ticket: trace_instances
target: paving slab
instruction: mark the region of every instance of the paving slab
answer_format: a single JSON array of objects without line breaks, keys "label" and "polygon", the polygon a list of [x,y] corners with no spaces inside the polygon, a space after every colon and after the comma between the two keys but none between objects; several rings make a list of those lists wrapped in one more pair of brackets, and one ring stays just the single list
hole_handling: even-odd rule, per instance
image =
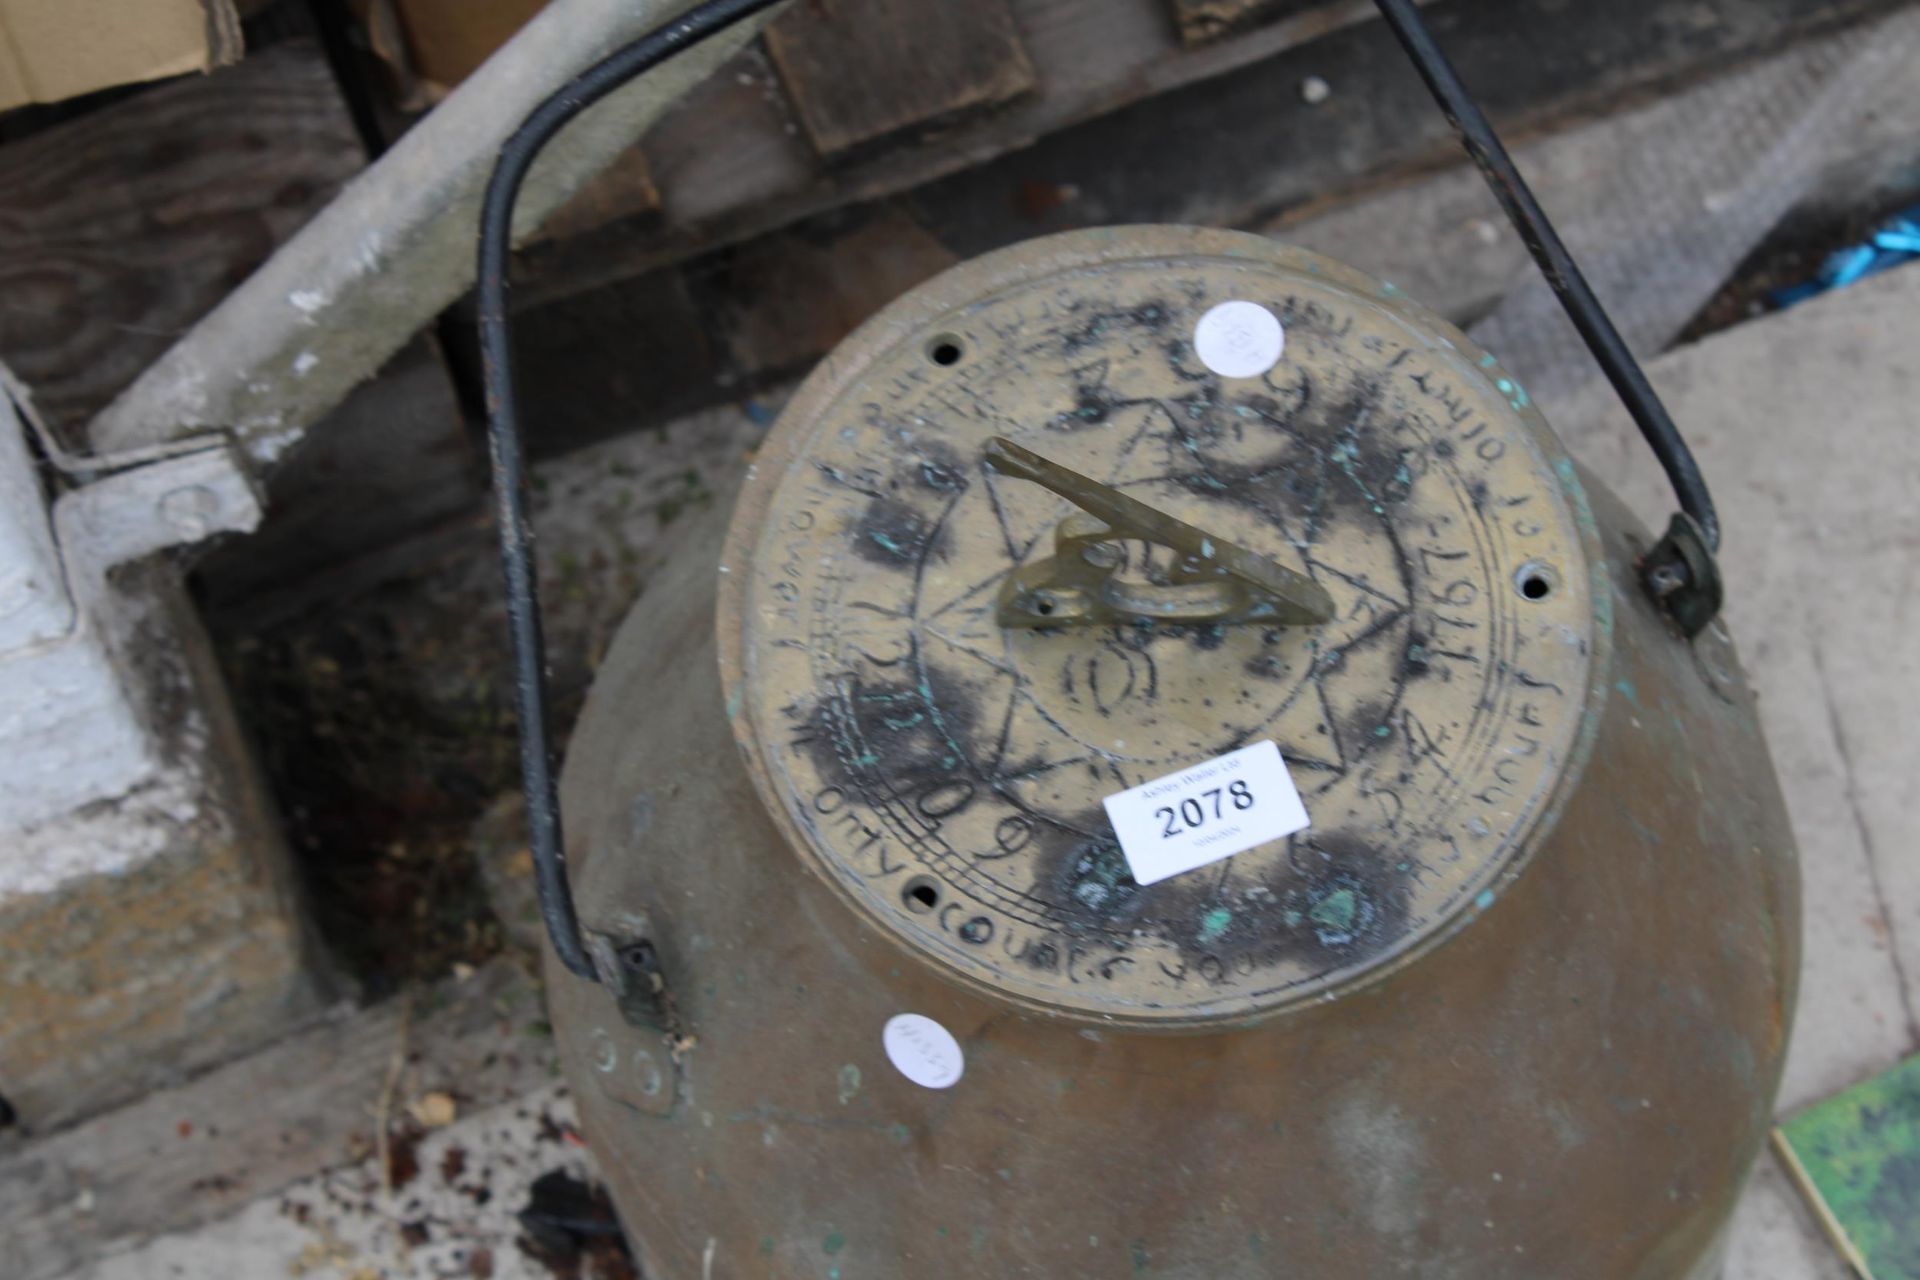
[{"label": "paving slab", "polygon": [[1723,1280],[1858,1280],[1821,1233],[1805,1201],[1770,1155],[1763,1158],[1737,1210]]}]

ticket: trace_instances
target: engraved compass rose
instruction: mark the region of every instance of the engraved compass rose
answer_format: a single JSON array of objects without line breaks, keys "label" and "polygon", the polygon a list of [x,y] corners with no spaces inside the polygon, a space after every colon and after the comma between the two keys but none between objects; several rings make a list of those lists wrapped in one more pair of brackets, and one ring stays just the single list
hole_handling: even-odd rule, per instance
[{"label": "engraved compass rose", "polygon": [[[746,675],[734,696],[764,794],[812,863],[861,911],[956,973],[1020,1001],[1103,1018],[1183,1022],[1276,1007],[1347,983],[1438,938],[1519,855],[1576,732],[1587,669],[1585,582],[1561,573],[1544,599],[1516,590],[1516,574],[1555,575],[1577,538],[1554,468],[1565,461],[1528,408],[1510,401],[1464,340],[1356,273],[1297,251],[1226,233],[1165,229],[1163,252],[1115,260],[1084,238],[1038,269],[1000,254],[948,274],[883,313],[862,357],[815,376],[781,420],[742,507],[755,510],[744,606],[721,625],[740,628]],[[1310,813],[1307,831],[1144,888],[1132,881],[1101,807],[1103,797],[1265,738],[1276,742]],[[1286,326],[1285,357],[1261,377],[1220,378],[1193,358],[1193,324],[1222,299],[1252,299]],[[1104,497],[1072,501],[1020,471],[1051,461]],[[1045,625],[1093,600],[1111,621]],[[1247,614],[1274,607],[1317,625],[1270,625]],[[1237,576],[1214,573],[1223,546],[1248,557]],[[1151,516],[1167,522],[1159,540],[1133,536]]]}]

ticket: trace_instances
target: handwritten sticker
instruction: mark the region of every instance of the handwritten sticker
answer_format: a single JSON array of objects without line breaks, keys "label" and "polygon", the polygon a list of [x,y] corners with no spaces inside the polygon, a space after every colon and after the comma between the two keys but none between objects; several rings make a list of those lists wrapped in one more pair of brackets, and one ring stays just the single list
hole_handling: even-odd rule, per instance
[{"label": "handwritten sticker", "polygon": [[1275,743],[1262,741],[1105,798],[1103,803],[1136,883],[1145,885],[1190,871],[1307,828],[1311,821]]},{"label": "handwritten sticker", "polygon": [[1279,319],[1265,307],[1251,301],[1236,300],[1219,303],[1204,314],[1196,327],[1194,341],[1196,352],[1208,369],[1224,378],[1257,378],[1269,370],[1279,361],[1285,346],[1285,332]]},{"label": "handwritten sticker", "polygon": [[960,1080],[964,1071],[964,1054],[955,1037],[941,1024],[923,1014],[905,1013],[890,1018],[883,1029],[883,1046],[892,1064],[911,1082],[932,1089],[948,1089]]}]

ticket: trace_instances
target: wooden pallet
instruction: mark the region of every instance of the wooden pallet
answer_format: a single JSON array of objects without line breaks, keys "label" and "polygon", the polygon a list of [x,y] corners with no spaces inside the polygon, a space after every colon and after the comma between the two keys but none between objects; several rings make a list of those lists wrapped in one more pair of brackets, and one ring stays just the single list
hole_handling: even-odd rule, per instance
[{"label": "wooden pallet", "polygon": [[[237,65],[157,86],[0,147],[0,358],[33,390],[39,408],[77,450],[85,422],[335,195],[367,162],[326,57],[309,39],[291,39],[258,51]],[[271,477],[269,519],[253,537],[217,548],[202,567],[213,596],[224,598],[293,579],[388,543],[476,505],[482,487],[454,389],[435,345],[422,339],[352,395],[315,433],[315,444]],[[641,202],[623,189],[628,212]]]},{"label": "wooden pallet", "polygon": [[1371,17],[1372,0],[1309,0],[1263,15],[1271,20],[1224,41],[1195,45],[1183,36],[1173,0],[972,0],[801,0],[754,49],[691,94],[639,147],[659,192],[659,221],[651,228],[602,215],[599,232],[543,242],[524,256],[515,287],[523,302],[565,294],[681,259],[836,207],[908,189],[1022,147],[1081,122],[1251,64]]},{"label": "wooden pallet", "polygon": [[[553,453],[803,371],[872,310],[945,266],[1033,235],[1095,223],[1183,221],[1261,229],[1342,207],[1360,195],[1463,160],[1458,144],[1392,37],[1379,22],[1356,23],[995,153],[1011,122],[1039,109],[1076,39],[1093,49],[1091,28],[1044,37],[1023,21],[1022,34],[1041,79],[1036,92],[968,126],[827,172],[792,125],[777,72],[753,50],[702,87],[643,142],[662,195],[654,226],[615,223],[572,241],[535,247],[524,260],[522,381],[534,448]],[[1693,11],[1682,34],[1666,0],[1627,0],[1570,10],[1552,0],[1455,0],[1432,9],[1432,20],[1463,74],[1515,142],[1757,57],[1788,41],[1896,6],[1869,0],[1724,0]],[[1304,15],[1193,52],[1181,44],[1165,11],[1156,7],[1159,45],[1169,66],[1193,68],[1196,57],[1247,57]],[[1102,72],[1085,58],[1072,73],[1095,80],[1120,73],[1118,57]],[[1302,90],[1316,76],[1331,87],[1324,101]],[[1131,0],[1103,3],[1119,27]],[[603,376],[593,373],[597,352],[609,353]],[[814,178],[797,177],[802,152]]]},{"label": "wooden pallet", "polygon": [[[601,199],[592,217],[533,247],[520,260],[515,296],[526,305],[645,272],[839,208],[911,190],[1067,135],[1103,118],[1155,122],[1136,149],[1107,129],[1099,144],[1123,147],[1140,184],[1164,156],[1190,181],[1195,156],[1255,175],[1296,159],[1271,144],[1304,123],[1303,80],[1329,78],[1335,95],[1386,92],[1366,135],[1336,138],[1348,161],[1407,154],[1396,131],[1427,145],[1447,138],[1396,45],[1377,30],[1373,0],[1006,0],[958,5],[949,0],[800,0],[767,37],[694,92],[635,148],[634,167],[645,165],[653,194],[626,211]],[[1895,6],[1895,0],[1713,0],[1684,9],[1640,0],[1574,7],[1537,0],[1444,0],[1429,7],[1436,30],[1491,109],[1523,129],[1779,45],[1798,36]],[[1374,52],[1366,65],[1318,63],[1361,24],[1376,32],[1361,44]],[[1277,200],[1298,201],[1325,189],[1328,166],[1307,155],[1302,169],[1320,188],[1276,182]],[[934,66],[909,52],[947,39],[960,14],[969,16],[961,46]],[[1223,156],[1215,143],[1224,131],[1258,139],[1252,155]],[[1215,110],[1191,105],[1211,95]]]}]

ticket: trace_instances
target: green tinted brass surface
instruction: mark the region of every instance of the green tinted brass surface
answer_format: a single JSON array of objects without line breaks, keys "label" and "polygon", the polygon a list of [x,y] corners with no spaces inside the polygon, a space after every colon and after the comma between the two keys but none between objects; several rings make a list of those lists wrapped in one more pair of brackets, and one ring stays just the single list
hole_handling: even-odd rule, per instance
[{"label": "green tinted brass surface", "polygon": [[[1026,565],[1007,576],[1000,592],[996,616],[1001,626],[1022,627],[1155,624],[1222,625],[1316,625],[1332,619],[1333,599],[1312,579],[1150,507],[1140,501],[997,436],[984,449],[984,461],[994,472],[1036,482],[1081,508],[1055,526],[1053,558]],[[1124,576],[1129,540],[1170,550],[1178,559],[1162,573],[1165,581],[1128,581]]]},{"label": "green tinted brass surface", "polygon": [[[980,1278],[1220,1280],[1711,1280],[1734,1203],[1766,1132],[1791,1018],[1799,947],[1798,869],[1749,690],[1720,623],[1687,644],[1634,578],[1650,537],[1570,462],[1520,391],[1452,329],[1355,273],[1253,237],[1170,227],[1057,236],[988,257],[916,290],[858,332],[809,381],[761,449],[721,555],[717,519],[698,518],[609,651],[570,748],[562,789],[582,922],[592,934],[649,938],[689,1039],[635,1030],[607,991],[548,966],[554,1023],[587,1133],[654,1280]],[[1315,580],[1334,598],[1335,618],[1319,628],[1159,627],[1135,649],[1118,628],[1002,629],[993,614],[1006,575],[1050,555],[1068,503],[983,465],[991,438],[1004,435]],[[1130,885],[1097,810],[1103,794],[1259,736],[1278,742],[1313,822],[1301,835],[1144,888]],[[1214,378],[1189,359],[1192,322],[1222,297],[1260,300],[1287,323],[1286,361],[1253,385]],[[933,1018],[958,1040],[966,1069],[951,1089],[912,1084],[882,1049],[882,1027],[902,1012]]]}]

